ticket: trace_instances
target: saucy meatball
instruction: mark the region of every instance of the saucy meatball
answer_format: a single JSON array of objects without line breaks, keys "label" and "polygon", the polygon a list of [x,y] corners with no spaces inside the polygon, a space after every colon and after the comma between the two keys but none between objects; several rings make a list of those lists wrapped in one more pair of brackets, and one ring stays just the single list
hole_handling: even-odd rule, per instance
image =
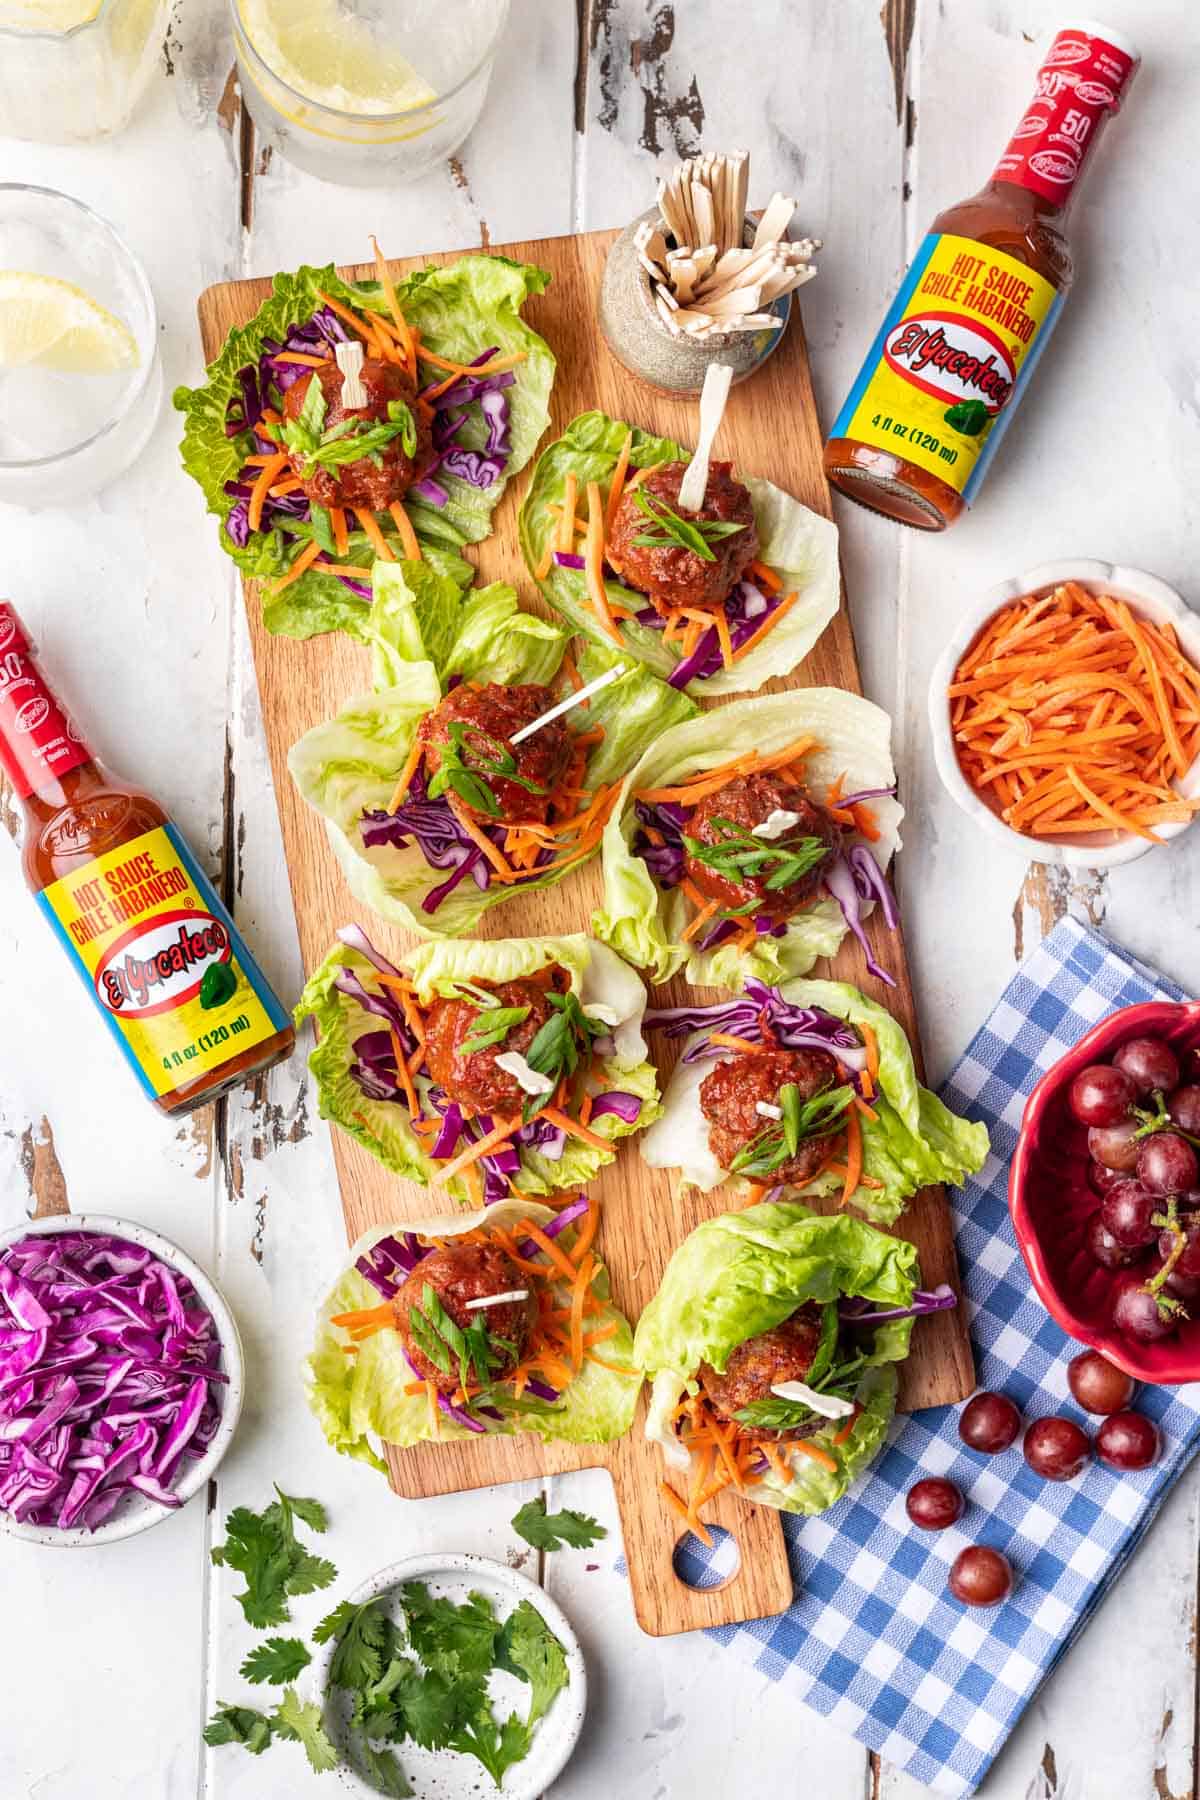
[{"label": "saucy meatball", "polygon": [[[715,608],[721,605],[760,549],[750,493],[732,474],[730,463],[711,463],[703,503],[698,513],[678,507],[679,492],[686,465],[675,461],[652,469],[635,487],[626,490],[618,503],[606,552],[608,561],[629,585],[646,594],[660,614],[681,606]],[[671,540],[651,545],[637,544],[639,536],[666,537],[639,501],[638,494],[660,500],[683,519],[735,524],[741,528],[710,543],[713,561]]]},{"label": "saucy meatball", "polygon": [[[393,1300],[396,1325],[409,1356],[421,1379],[432,1381],[441,1393],[451,1396],[461,1385],[461,1371],[453,1356],[449,1373],[439,1369],[415,1341],[409,1315],[414,1307],[424,1310],[424,1288],[430,1286],[450,1318],[464,1331],[482,1316],[492,1340],[503,1340],[506,1347],[493,1341],[492,1379],[500,1380],[521,1362],[537,1315],[537,1303],[520,1271],[501,1247],[484,1242],[472,1244],[448,1244],[425,1257],[403,1282]],[[467,1302],[525,1288],[526,1298],[482,1309],[469,1309]]]},{"label": "saucy meatball", "polygon": [[779,863],[766,866],[759,875],[740,871],[736,878],[713,868],[693,853],[685,854],[684,873],[707,898],[734,909],[754,901],[756,911],[778,922],[793,916],[820,887],[826,867],[840,849],[843,834],[840,826],[824,808],[812,801],[805,790],[771,772],[738,776],[717,792],[702,799],[692,813],[685,835],[705,846],[717,846],[730,836],[727,825],[746,835],[779,810],[799,815],[780,838],[762,839],[764,849],[786,849],[805,837],[817,838],[826,848],[818,861],[797,879],[775,890],[766,884]]},{"label": "saucy meatball", "polygon": [[[739,1411],[756,1402],[769,1399],[774,1384],[805,1379],[812,1365],[821,1340],[822,1310],[816,1303],[807,1303],[782,1323],[737,1346],[730,1355],[723,1373],[702,1362],[698,1372],[699,1382],[714,1412],[721,1421],[731,1421]],[[739,1423],[745,1436],[754,1440],[791,1440],[813,1434],[828,1422],[816,1416],[810,1421],[782,1432]]]},{"label": "saucy meatball", "polygon": [[[740,1055],[718,1064],[702,1081],[699,1092],[701,1109],[707,1122],[710,1149],[722,1168],[729,1170],[736,1156],[776,1121],[756,1110],[758,1102],[778,1107],[780,1089],[788,1084],[798,1087],[803,1102],[838,1084],[838,1069],[834,1058],[822,1050],[780,1050]],[[800,1142],[795,1154],[778,1165],[767,1178],[772,1185],[784,1183],[800,1186],[811,1179],[828,1154],[829,1139],[821,1137]]]},{"label": "saucy meatball", "polygon": [[301,454],[292,455],[292,465],[309,500],[324,507],[360,506],[378,512],[401,498],[428,467],[432,458],[431,427],[418,413],[414,379],[403,366],[375,358],[364,359],[360,378],[368,400],[365,407],[345,408],[342,403],[343,374],[333,360],[295,382],[284,394],[284,417],[290,420],[298,419],[312,380],[319,379],[327,406],[323,428],[326,432],[344,420],[361,421],[364,429],[388,421],[388,403],[399,399],[410,407],[416,430],[416,448],[412,456],[406,454],[399,434],[376,452],[379,462],[368,456],[331,468],[320,466],[309,468]]},{"label": "saucy meatball", "polygon": [[487,1017],[477,1002],[469,998],[437,998],[426,1015],[426,1061],[432,1080],[469,1114],[518,1114],[528,1097],[514,1076],[496,1063],[497,1056],[510,1052],[525,1054],[553,1010],[544,987],[531,980],[522,978],[497,984],[475,983],[495,995],[498,1007],[528,1007],[527,1017],[509,1030],[502,1042],[485,1049],[463,1051],[463,1040]]},{"label": "saucy meatball", "polygon": [[[458,801],[477,817],[498,819],[507,824],[546,821],[549,793],[563,777],[572,756],[572,734],[564,719],[552,721],[514,747],[507,740],[522,727],[531,723],[554,705],[554,697],[548,688],[538,684],[507,686],[492,683],[476,689],[463,684],[451,691],[420,725],[420,736],[431,772],[441,766],[443,748],[454,741],[453,725],[462,724],[472,728],[462,733],[458,755],[467,769],[480,774],[493,794],[498,814],[473,806],[459,794]],[[495,774],[493,766],[505,752],[513,758],[520,781]],[[522,781],[532,783],[540,793],[522,785]]]}]

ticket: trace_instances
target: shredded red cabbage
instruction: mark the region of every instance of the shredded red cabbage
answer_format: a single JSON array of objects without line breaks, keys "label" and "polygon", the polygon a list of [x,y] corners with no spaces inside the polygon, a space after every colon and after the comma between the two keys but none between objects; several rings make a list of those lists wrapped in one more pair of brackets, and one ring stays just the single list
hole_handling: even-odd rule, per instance
[{"label": "shredded red cabbage", "polygon": [[855,1081],[866,1067],[867,1053],[857,1033],[850,1024],[818,1008],[803,1008],[786,1001],[780,990],[751,978],[740,997],[709,1006],[689,1006],[649,1010],[645,1017],[646,1028],[662,1030],[670,1037],[703,1034],[681,1059],[689,1064],[727,1055],[729,1051],[708,1041],[713,1030],[759,1043],[765,1042],[764,1024],[769,1028],[770,1040],[787,1049],[811,1048],[824,1050],[834,1055]]},{"label": "shredded red cabbage", "polygon": [[[723,602],[732,648],[735,652],[752,637],[784,602],[784,593],[768,595],[748,580],[741,580]],[[703,633],[691,655],[679,661],[667,678],[668,685],[678,689],[684,688],[693,680],[705,680],[721,672],[724,666],[719,635],[715,623]],[[652,629],[663,629],[665,622],[652,606],[636,613],[638,622]]]},{"label": "shredded red cabbage", "polygon": [[847,926],[863,948],[869,972],[887,985],[896,986],[895,979],[875,961],[862,921],[862,906],[869,901],[878,901],[886,926],[894,930],[898,923],[898,909],[886,879],[869,850],[864,845],[855,845],[842,853],[827,866],[823,875],[824,885],[841,910]]},{"label": "shredded red cabbage", "polygon": [[229,1378],[220,1370],[221,1348],[216,1326],[189,1279],[134,1243],[98,1232],[66,1231],[26,1237],[0,1254],[0,1509],[27,1523],[94,1530],[135,1490],[167,1508],[182,1503],[172,1488],[185,1459],[202,1457],[217,1431],[222,1411],[215,1393]]},{"label": "shredded red cabbage", "polygon": [[[365,848],[417,846],[430,867],[452,871],[446,880],[430,889],[421,900],[422,911],[433,915],[448,895],[470,874],[479,890],[486,890],[492,879],[492,867],[477,844],[463,828],[443,795],[429,801],[425,771],[418,767],[402,804],[394,813],[368,809],[360,815],[359,830]],[[555,857],[552,849],[545,845],[538,853],[528,873],[510,887],[536,878],[539,871]],[[477,827],[501,850],[506,832],[504,826],[490,825],[480,820]]]},{"label": "shredded red cabbage", "polygon": [[941,1284],[933,1290],[916,1290],[910,1307],[875,1311],[870,1301],[860,1297],[843,1299],[839,1304],[839,1315],[845,1322],[853,1324],[876,1324],[911,1317],[916,1317],[956,1307],[958,1303],[957,1296],[948,1284]]},{"label": "shredded red cabbage", "polygon": [[593,1119],[609,1114],[614,1114],[627,1124],[635,1124],[640,1116],[642,1101],[638,1096],[621,1090],[608,1090],[597,1096],[593,1103],[591,1115]]}]

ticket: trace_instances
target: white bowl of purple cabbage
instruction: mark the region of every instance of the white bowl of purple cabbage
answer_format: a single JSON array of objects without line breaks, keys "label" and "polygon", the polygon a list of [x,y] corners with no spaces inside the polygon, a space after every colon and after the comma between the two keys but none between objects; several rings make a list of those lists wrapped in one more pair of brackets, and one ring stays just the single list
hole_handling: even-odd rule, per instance
[{"label": "white bowl of purple cabbage", "polygon": [[131,1537],[168,1517],[205,1486],[229,1446],[240,1415],[244,1389],[244,1357],[235,1318],[207,1274],[176,1246],[138,1224],[105,1215],[66,1215],[31,1221],[0,1235],[0,1530],[30,1541],[73,1548]]}]

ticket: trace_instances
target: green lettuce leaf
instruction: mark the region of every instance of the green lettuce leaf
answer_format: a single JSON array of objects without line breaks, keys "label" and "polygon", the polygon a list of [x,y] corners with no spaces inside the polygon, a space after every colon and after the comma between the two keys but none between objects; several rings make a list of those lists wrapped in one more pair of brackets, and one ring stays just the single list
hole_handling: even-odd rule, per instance
[{"label": "green lettuce leaf", "polygon": [[[374,580],[376,596],[366,631],[373,649],[375,693],[354,699],[336,718],[309,731],[289,751],[289,770],[305,800],[325,818],[330,840],[354,895],[386,920],[431,938],[470,932],[489,908],[559,882],[571,869],[552,870],[514,886],[495,883],[482,890],[468,877],[432,913],[421,904],[449,871],[431,869],[418,845],[364,847],[359,826],[364,810],[387,810],[420,722],[439,701],[453,674],[508,683],[550,683],[559,668],[567,640],[561,628],[519,609],[515,591],[504,582],[465,592],[451,578],[437,575],[424,562],[377,563]],[[584,780],[593,787],[617,781],[665,727],[696,715],[694,704],[627,659],[627,672],[580,710],[587,727],[602,726],[606,736],[589,754]],[[579,662],[584,681],[606,671],[617,659],[609,652],[591,648]]]},{"label": "green lettuce leaf", "polygon": [[[841,599],[836,526],[763,479],[741,474],[752,498],[760,542],[760,560],[779,575],[785,593],[798,591],[800,598],[760,645],[743,656],[732,669],[689,685],[696,698],[754,691],[772,678],[786,674],[803,660],[837,611]],[[598,411],[577,415],[561,438],[549,446],[538,460],[520,515],[518,532],[527,567],[535,578],[558,522],[550,507],[563,501],[567,473],[575,473],[581,497],[594,480],[606,495],[629,426]],[[584,573],[554,565],[538,585],[545,599],[576,630],[605,643],[611,642],[589,604]],[[660,677],[668,676],[681,658],[676,647],[663,645],[662,634],[627,619],[618,627],[625,646]],[[687,458],[690,453],[669,439],[655,437],[634,427],[629,464],[639,468]],[[612,582],[607,588],[614,603],[627,602],[629,591]]]},{"label": "green lettuce leaf", "polygon": [[[772,1202],[704,1221],[674,1251],[657,1293],[643,1312],[634,1337],[634,1363],[652,1382],[645,1434],[661,1445],[667,1461],[683,1467],[689,1460],[669,1424],[683,1392],[695,1389],[696,1372],[705,1361],[720,1372],[737,1346],[782,1322],[808,1301],[825,1303],[859,1295],[885,1308],[910,1305],[919,1274],[916,1248],[844,1213],[826,1219],[795,1202]],[[748,1488],[749,1498],[792,1512],[820,1512],[839,1498],[879,1449],[896,1401],[894,1363],[907,1356],[913,1320],[905,1319],[882,1326],[871,1341],[867,1368],[856,1397],[865,1409],[843,1446],[831,1443],[841,1424],[836,1420],[809,1439],[836,1459],[836,1475],[784,1444],[779,1447],[794,1472],[789,1485],[774,1477]]]},{"label": "green lettuce leaf", "polygon": [[[323,1303],[318,1319],[314,1349],[307,1363],[306,1390],[309,1405],[334,1449],[385,1469],[378,1445],[391,1444],[403,1448],[431,1437],[426,1396],[405,1393],[413,1378],[396,1331],[382,1330],[364,1340],[355,1358],[344,1354],[349,1335],[330,1321],[341,1313],[378,1305],[379,1295],[356,1270],[353,1263],[381,1238],[395,1231],[413,1231],[425,1237],[451,1238],[479,1227],[480,1215],[473,1212],[398,1223],[370,1231],[353,1246],[347,1268]],[[491,1429],[505,1436],[529,1431],[548,1442],[604,1443],[622,1435],[631,1425],[642,1380],[588,1362],[556,1403],[526,1402]],[[618,1331],[605,1341],[605,1362],[632,1369],[633,1336],[629,1324],[609,1300],[607,1275],[603,1270],[593,1290],[605,1304],[596,1319],[598,1328],[614,1322]],[[487,1213],[488,1222],[511,1227],[525,1219],[544,1225],[554,1214],[548,1209],[522,1199],[497,1202]],[[439,1413],[439,1439],[471,1438],[474,1434]]]},{"label": "green lettuce leaf", "polygon": [[[603,842],[604,902],[591,921],[596,934],[661,983],[682,968],[696,984],[738,988],[751,975],[770,983],[808,970],[818,958],[833,956],[847,929],[839,906],[826,895],[790,921],[784,937],[763,936],[749,955],[723,945],[703,954],[681,940],[693,909],[680,889],[661,890],[632,846],[638,827],[634,802],[639,791],[676,785],[695,772],[716,768],[755,749],[770,754],[803,735],[811,735],[819,746],[804,759],[815,797],[820,799],[840,776],[846,793],[892,786],[895,781],[888,714],[862,697],[834,688],[803,688],[790,692],[735,702],[663,731],[628,773],[619,804],[606,827]],[[867,846],[884,870],[900,845],[899,827],[904,810],[895,799],[885,798],[871,803],[881,837]]]},{"label": "green lettuce leaf", "polygon": [[[931,1092],[919,1084],[911,1049],[904,1030],[886,1009],[846,983],[797,979],[782,983],[780,991],[789,1002],[802,1007],[816,1007],[856,1025],[868,1024],[876,1035],[880,1058],[878,1093],[871,1103],[877,1119],[861,1118],[864,1178],[850,1203],[875,1224],[889,1225],[901,1216],[910,1197],[925,1186],[942,1183],[958,1185],[982,1167],[990,1148],[986,1126],[958,1118]],[[680,1168],[683,1183],[708,1191],[730,1178],[709,1149],[708,1127],[700,1105],[700,1085],[715,1065],[711,1060],[689,1064],[679,1060],[663,1095],[661,1116],[640,1141],[641,1154],[651,1167]],[[841,1192],[840,1179],[828,1173],[797,1191],[814,1196]]]},{"label": "green lettuce leaf", "polygon": [[[639,976],[606,947],[580,935],[551,938],[426,943],[402,959],[424,1005],[438,994],[453,994],[460,980],[508,981],[556,963],[565,969],[585,1011],[610,1026],[612,1051],[598,1065],[612,1088],[635,1094],[643,1101],[639,1117],[632,1126],[612,1112],[593,1120],[591,1130],[612,1142],[652,1125],[660,1113],[656,1075],[641,1032],[647,994]],[[371,963],[358,952],[338,943],[308,980],[294,1014],[298,1024],[311,1016],[320,1032],[308,1063],[316,1081],[321,1116],[341,1126],[392,1172],[425,1185],[436,1178],[436,1169],[410,1125],[407,1108],[400,1102],[371,1100],[352,1075],[357,1038],[380,1029],[380,1021],[334,985],[340,970],[348,967],[370,988],[375,978]],[[514,1183],[522,1193],[542,1196],[561,1189],[585,1186],[616,1154],[570,1138],[557,1162],[524,1145],[520,1148],[521,1170]],[[450,1184],[448,1193],[462,1204],[470,1203],[470,1192],[461,1176]],[[428,1084],[418,1076],[418,1094]]]},{"label": "green lettuce leaf", "polygon": [[[498,256],[466,256],[445,267],[421,269],[395,285],[399,304],[432,352],[467,363],[494,344],[503,356],[520,350],[527,353],[509,390],[511,452],[505,476],[486,491],[440,472],[436,478],[449,497],[441,510],[413,499],[409,513],[425,554],[438,572],[466,585],[473,574],[460,549],[489,535],[492,516],[509,480],[527,464],[546,426],[555,360],[546,342],[519,317],[525,300],[542,292],[550,279],[545,271]],[[184,468],[199,484],[210,511],[220,519],[220,544],[245,575],[267,580],[287,571],[309,529],[299,521],[287,541],[279,530],[254,533],[244,550],[235,546],[224,527],[234,503],[223,484],[236,478],[251,448],[251,432],[225,436],[226,407],[237,390],[238,369],[257,362],[266,338],[283,339],[292,325],[306,321],[321,304],[319,289],[346,304],[370,311],[387,310],[378,282],[346,283],[330,265],[276,276],[271,295],[248,324],[234,328],[198,388],[177,387],[173,404],[185,417],[181,454]],[[370,605],[333,577],[310,570],[276,597],[264,596],[264,618],[269,630],[303,638],[337,628],[363,637]],[[486,444],[487,428],[474,407],[457,441],[467,449]],[[349,539],[349,561],[370,567],[375,554],[366,536],[356,531]],[[385,519],[384,534],[394,545],[396,531]]]}]

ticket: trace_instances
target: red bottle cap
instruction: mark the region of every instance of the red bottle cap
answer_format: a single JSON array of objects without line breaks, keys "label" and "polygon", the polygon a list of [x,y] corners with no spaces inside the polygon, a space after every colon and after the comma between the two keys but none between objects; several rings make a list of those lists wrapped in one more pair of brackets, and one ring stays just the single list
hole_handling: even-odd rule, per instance
[{"label": "red bottle cap", "polygon": [[1038,73],[1034,98],[995,168],[994,177],[1030,189],[1058,206],[1067,202],[1104,118],[1119,109],[1123,94],[1141,59],[1136,48],[1124,34],[1092,22],[1084,21],[1064,25],[1054,37]]}]

